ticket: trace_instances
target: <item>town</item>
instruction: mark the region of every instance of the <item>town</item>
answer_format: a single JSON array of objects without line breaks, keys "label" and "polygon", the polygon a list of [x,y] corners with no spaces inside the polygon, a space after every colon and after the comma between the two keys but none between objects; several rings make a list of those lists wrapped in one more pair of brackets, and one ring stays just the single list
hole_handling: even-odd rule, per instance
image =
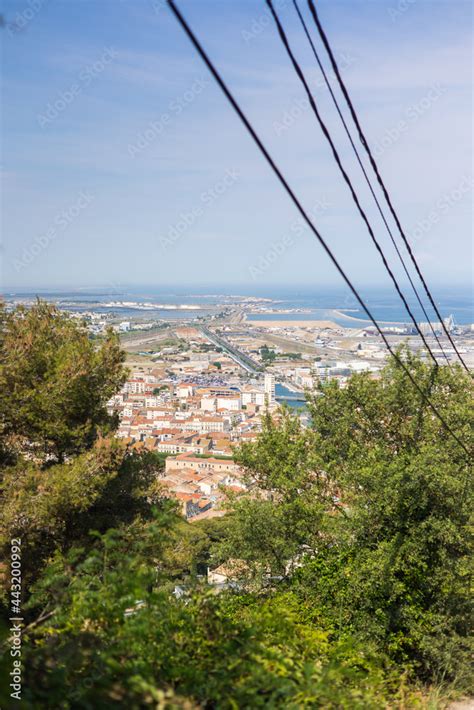
[{"label": "town", "polygon": [[[305,395],[323,396],[326,384],[336,380],[342,388],[354,373],[368,372],[371,378],[378,379],[387,359],[387,348],[377,329],[369,322],[354,316],[353,309],[346,307],[323,309],[316,312],[326,317],[318,320],[314,311],[268,298],[249,296],[210,295],[198,306],[185,296],[182,303],[127,300],[107,297],[105,301],[82,301],[71,295],[57,301],[57,306],[87,329],[89,336],[99,344],[109,330],[115,331],[125,352],[128,377],[120,392],[111,398],[107,405],[109,413],[118,416],[116,435],[133,450],[148,450],[157,455],[163,468],[160,479],[164,494],[177,500],[183,516],[191,522],[225,515],[228,492],[236,494],[247,491],[244,472],[234,459],[234,450],[242,444],[255,440],[262,428],[262,418],[267,414],[278,418],[280,406],[287,406],[298,416],[304,428],[310,423]],[[419,323],[418,327],[438,362],[456,363],[457,355],[442,326],[446,329],[468,367],[474,368],[474,324],[457,324],[452,315],[440,323]],[[392,350],[403,345],[424,358],[428,357],[423,341],[413,326],[404,322],[384,322],[380,327]],[[17,305],[32,306],[32,298],[7,299],[7,309]]]},{"label": "town", "polygon": [[[183,516],[191,522],[224,515],[227,493],[245,491],[244,473],[233,459],[234,447],[257,438],[265,412],[276,416],[281,405],[290,406],[305,426],[309,420],[304,400],[306,391],[321,393],[326,383],[336,380],[344,387],[351,374],[366,371],[376,379],[386,359],[386,348],[372,327],[343,327],[330,321],[285,320],[300,315],[288,312],[277,315],[282,320],[263,320],[269,308],[261,309],[261,321],[254,308],[233,307],[206,319],[153,323],[134,321],[112,323],[127,353],[129,376],[121,391],[108,402],[108,410],[119,417],[118,436],[133,448],[145,448],[161,455],[166,462],[161,482],[168,495],[179,501]],[[404,342],[413,350],[419,350],[422,341],[405,328],[389,327],[385,332],[394,347]],[[458,347],[472,365],[474,359],[473,334],[471,326],[458,329]],[[445,344],[442,350],[454,356]]]}]

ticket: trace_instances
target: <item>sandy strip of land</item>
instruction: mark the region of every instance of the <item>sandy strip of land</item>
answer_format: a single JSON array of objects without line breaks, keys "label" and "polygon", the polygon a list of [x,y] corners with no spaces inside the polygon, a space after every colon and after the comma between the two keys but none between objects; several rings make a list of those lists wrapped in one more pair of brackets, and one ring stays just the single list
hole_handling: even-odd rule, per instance
[{"label": "sandy strip of land", "polygon": [[[345,312],[337,310],[334,310],[334,314],[341,318],[347,319],[359,323],[361,328],[365,328],[369,326],[373,326],[373,323],[369,320],[358,317],[352,316]],[[380,325],[401,326],[405,326],[405,323],[396,321],[382,321],[377,319]]]},{"label": "sandy strip of land", "polygon": [[310,320],[246,320],[246,326],[254,326],[266,328],[271,328],[275,327],[282,328],[303,328],[308,327],[322,329],[326,328],[333,329],[338,329],[342,327],[330,321]]}]

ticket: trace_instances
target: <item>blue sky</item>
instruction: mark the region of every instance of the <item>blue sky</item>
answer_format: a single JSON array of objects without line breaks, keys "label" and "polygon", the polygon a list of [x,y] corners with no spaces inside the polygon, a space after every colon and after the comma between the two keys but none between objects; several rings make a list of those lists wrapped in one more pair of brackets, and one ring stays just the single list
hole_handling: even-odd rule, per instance
[{"label": "blue sky", "polygon": [[[298,224],[296,212],[162,0],[7,0],[3,5],[3,216],[2,281],[4,287],[152,284],[337,284],[340,279],[312,236]],[[320,14],[384,176],[426,276],[432,283],[467,284],[472,276],[472,6],[469,1],[373,0],[319,1]],[[181,8],[265,142],[346,269],[360,285],[390,284],[313,116],[261,0],[179,0]],[[291,0],[277,0],[281,17],[350,173],[360,187],[361,197],[382,243],[393,253],[344,136],[294,12]],[[309,21],[305,0],[299,2]]]}]

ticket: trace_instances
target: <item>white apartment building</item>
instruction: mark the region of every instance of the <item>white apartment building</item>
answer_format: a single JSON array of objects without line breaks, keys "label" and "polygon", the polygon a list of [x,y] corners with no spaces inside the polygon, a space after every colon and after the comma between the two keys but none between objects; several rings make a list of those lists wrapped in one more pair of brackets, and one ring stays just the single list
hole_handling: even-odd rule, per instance
[{"label": "white apartment building", "polygon": [[172,470],[190,468],[199,472],[214,473],[224,473],[229,475],[229,479],[225,478],[222,481],[228,485],[227,480],[234,482],[234,475],[238,475],[242,473],[242,468],[231,459],[199,458],[188,455],[182,454],[174,458],[167,458],[165,465],[165,469],[166,473]]},{"label": "white apartment building", "polygon": [[241,394],[241,398],[242,406],[246,406],[252,404],[263,407],[265,404],[266,396],[264,391],[251,388],[245,388]]},{"label": "white apartment building", "polygon": [[123,390],[131,394],[141,394],[145,393],[145,382],[141,380],[129,380],[124,384]]},{"label": "white apartment building", "polygon": [[275,400],[275,376],[271,374],[265,374],[264,379],[264,391],[266,399],[269,405],[274,404]]},{"label": "white apartment building", "polygon": [[240,395],[236,396],[223,396],[217,398],[217,409],[222,409],[230,411],[238,411],[242,408],[242,403]]},{"label": "white apartment building", "polygon": [[188,384],[179,384],[176,390],[176,393],[178,398],[186,398],[192,396],[194,392],[194,389],[192,385]]},{"label": "white apartment building", "polygon": [[206,396],[201,398],[200,405],[200,409],[204,411],[216,411],[217,401],[215,397],[212,397]]}]

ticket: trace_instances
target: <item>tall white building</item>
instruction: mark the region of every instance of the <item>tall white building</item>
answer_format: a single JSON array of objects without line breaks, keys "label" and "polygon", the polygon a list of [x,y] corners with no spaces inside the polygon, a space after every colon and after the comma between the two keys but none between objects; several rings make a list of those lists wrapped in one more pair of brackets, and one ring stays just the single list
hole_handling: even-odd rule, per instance
[{"label": "tall white building", "polygon": [[270,374],[264,374],[264,391],[266,398],[267,404],[270,405],[274,404],[275,400],[275,379],[274,375]]},{"label": "tall white building", "polygon": [[447,317],[443,319],[444,324],[448,332],[452,332],[455,326],[455,322],[454,317],[452,314]]}]

